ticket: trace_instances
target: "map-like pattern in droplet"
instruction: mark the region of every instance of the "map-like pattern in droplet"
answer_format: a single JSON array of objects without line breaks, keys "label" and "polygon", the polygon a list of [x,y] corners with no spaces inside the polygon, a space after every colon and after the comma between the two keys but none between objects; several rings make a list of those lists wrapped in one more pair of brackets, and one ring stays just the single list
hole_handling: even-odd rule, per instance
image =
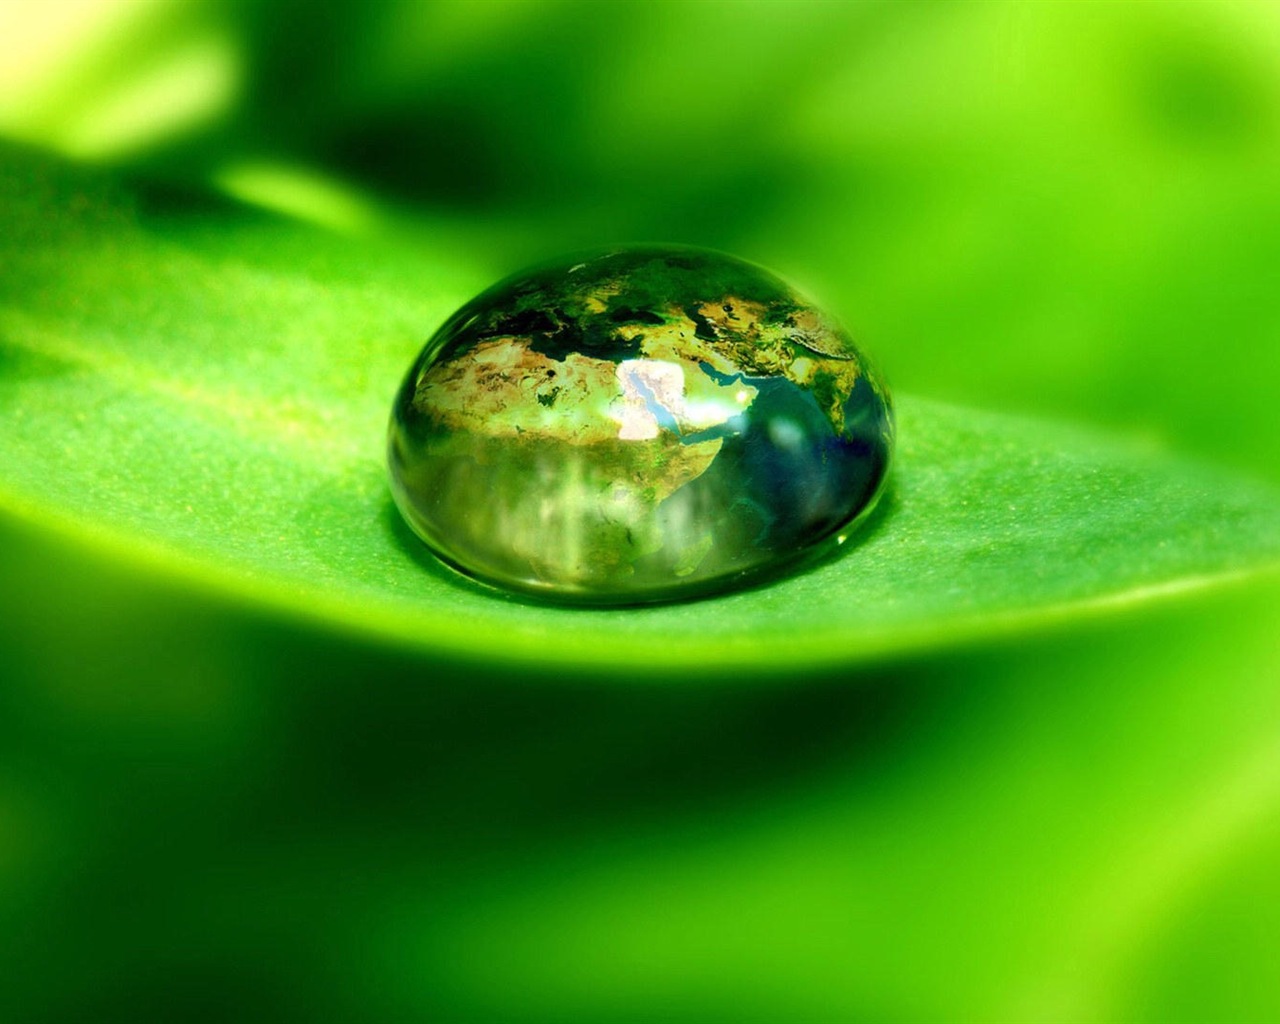
[{"label": "map-like pattern in droplet", "polygon": [[723,254],[676,247],[646,247],[607,251],[526,272],[503,281],[458,311],[424,348],[397,395],[388,434],[392,492],[407,522],[441,559],[469,576],[505,588],[581,603],[624,604],[693,596],[753,581],[837,540],[874,503],[887,471],[893,438],[891,406],[883,383],[843,330],[771,273]]}]

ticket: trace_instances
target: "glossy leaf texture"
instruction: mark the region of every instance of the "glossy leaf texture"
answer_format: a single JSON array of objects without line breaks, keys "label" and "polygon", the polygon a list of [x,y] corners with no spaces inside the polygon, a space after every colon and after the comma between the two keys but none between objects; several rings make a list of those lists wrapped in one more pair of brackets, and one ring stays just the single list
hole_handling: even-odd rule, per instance
[{"label": "glossy leaf texture", "polygon": [[0,507],[58,530],[256,602],[437,652],[504,663],[651,668],[792,669],[932,648],[975,636],[1027,628],[1225,581],[1273,565],[1280,556],[1280,504],[1272,491],[1169,455],[1069,427],[905,397],[899,399],[900,442],[890,490],[880,510],[838,557],[769,585],[697,603],[607,611],[567,609],[519,601],[472,584],[439,567],[399,521],[385,483],[384,434],[391,395],[422,341],[457,305],[507,271],[440,229],[344,237],[210,197],[135,187],[8,149],[0,157],[0,475]]}]

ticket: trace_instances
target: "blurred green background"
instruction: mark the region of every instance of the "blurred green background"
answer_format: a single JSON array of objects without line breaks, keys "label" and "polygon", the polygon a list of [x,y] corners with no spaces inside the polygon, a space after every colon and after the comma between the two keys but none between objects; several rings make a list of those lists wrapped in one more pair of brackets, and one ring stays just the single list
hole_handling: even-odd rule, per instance
[{"label": "blurred green background", "polygon": [[[790,678],[651,687],[639,680],[452,664],[246,605],[6,513],[0,519],[0,1013],[12,1020],[1023,1020],[1280,1021],[1280,602],[1267,581],[1025,636]],[[0,137],[174,189],[218,191],[364,241],[389,236],[448,246],[494,277],[561,250],[616,241],[661,240],[715,246],[771,266],[810,289],[852,326],[900,392],[1074,420],[1280,483],[1280,8],[1272,4],[349,2],[12,0],[0,6]]]}]

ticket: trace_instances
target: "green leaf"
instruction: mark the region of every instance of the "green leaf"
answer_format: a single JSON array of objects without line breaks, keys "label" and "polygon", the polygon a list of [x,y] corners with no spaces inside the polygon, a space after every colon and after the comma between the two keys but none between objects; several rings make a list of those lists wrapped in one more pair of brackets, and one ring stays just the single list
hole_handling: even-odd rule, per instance
[{"label": "green leaf", "polygon": [[185,574],[249,600],[443,653],[555,665],[777,667],[841,663],[1063,620],[1214,584],[1275,564],[1280,555],[1280,502],[1265,488],[1077,429],[909,398],[899,400],[900,445],[891,489],[881,509],[840,556],[772,585],[693,604],[609,611],[538,606],[487,591],[438,566],[398,520],[386,489],[383,452],[386,416],[394,388],[426,336],[452,309],[508,268],[485,260],[440,225],[395,237],[346,238],[221,201],[134,188],[11,150],[0,157],[0,448],[0,507],[164,571]]}]

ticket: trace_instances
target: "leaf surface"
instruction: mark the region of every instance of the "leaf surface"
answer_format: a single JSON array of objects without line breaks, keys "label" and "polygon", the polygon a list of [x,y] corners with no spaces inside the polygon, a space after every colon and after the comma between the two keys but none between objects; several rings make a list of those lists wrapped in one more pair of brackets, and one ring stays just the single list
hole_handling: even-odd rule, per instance
[{"label": "leaf surface", "polygon": [[132,188],[22,152],[0,154],[0,506],[161,569],[199,578],[248,599],[446,654],[556,666],[787,668],[841,663],[1055,621],[1223,581],[1274,564],[1280,556],[1278,500],[1268,489],[1168,456],[1058,425],[900,396],[898,450],[891,488],[882,507],[839,556],[771,585],[694,603],[621,610],[566,609],[515,600],[473,584],[440,567],[400,523],[385,486],[384,433],[392,393],[424,339],[454,308],[511,267],[491,266],[443,226],[429,238],[347,238],[224,202]]}]

